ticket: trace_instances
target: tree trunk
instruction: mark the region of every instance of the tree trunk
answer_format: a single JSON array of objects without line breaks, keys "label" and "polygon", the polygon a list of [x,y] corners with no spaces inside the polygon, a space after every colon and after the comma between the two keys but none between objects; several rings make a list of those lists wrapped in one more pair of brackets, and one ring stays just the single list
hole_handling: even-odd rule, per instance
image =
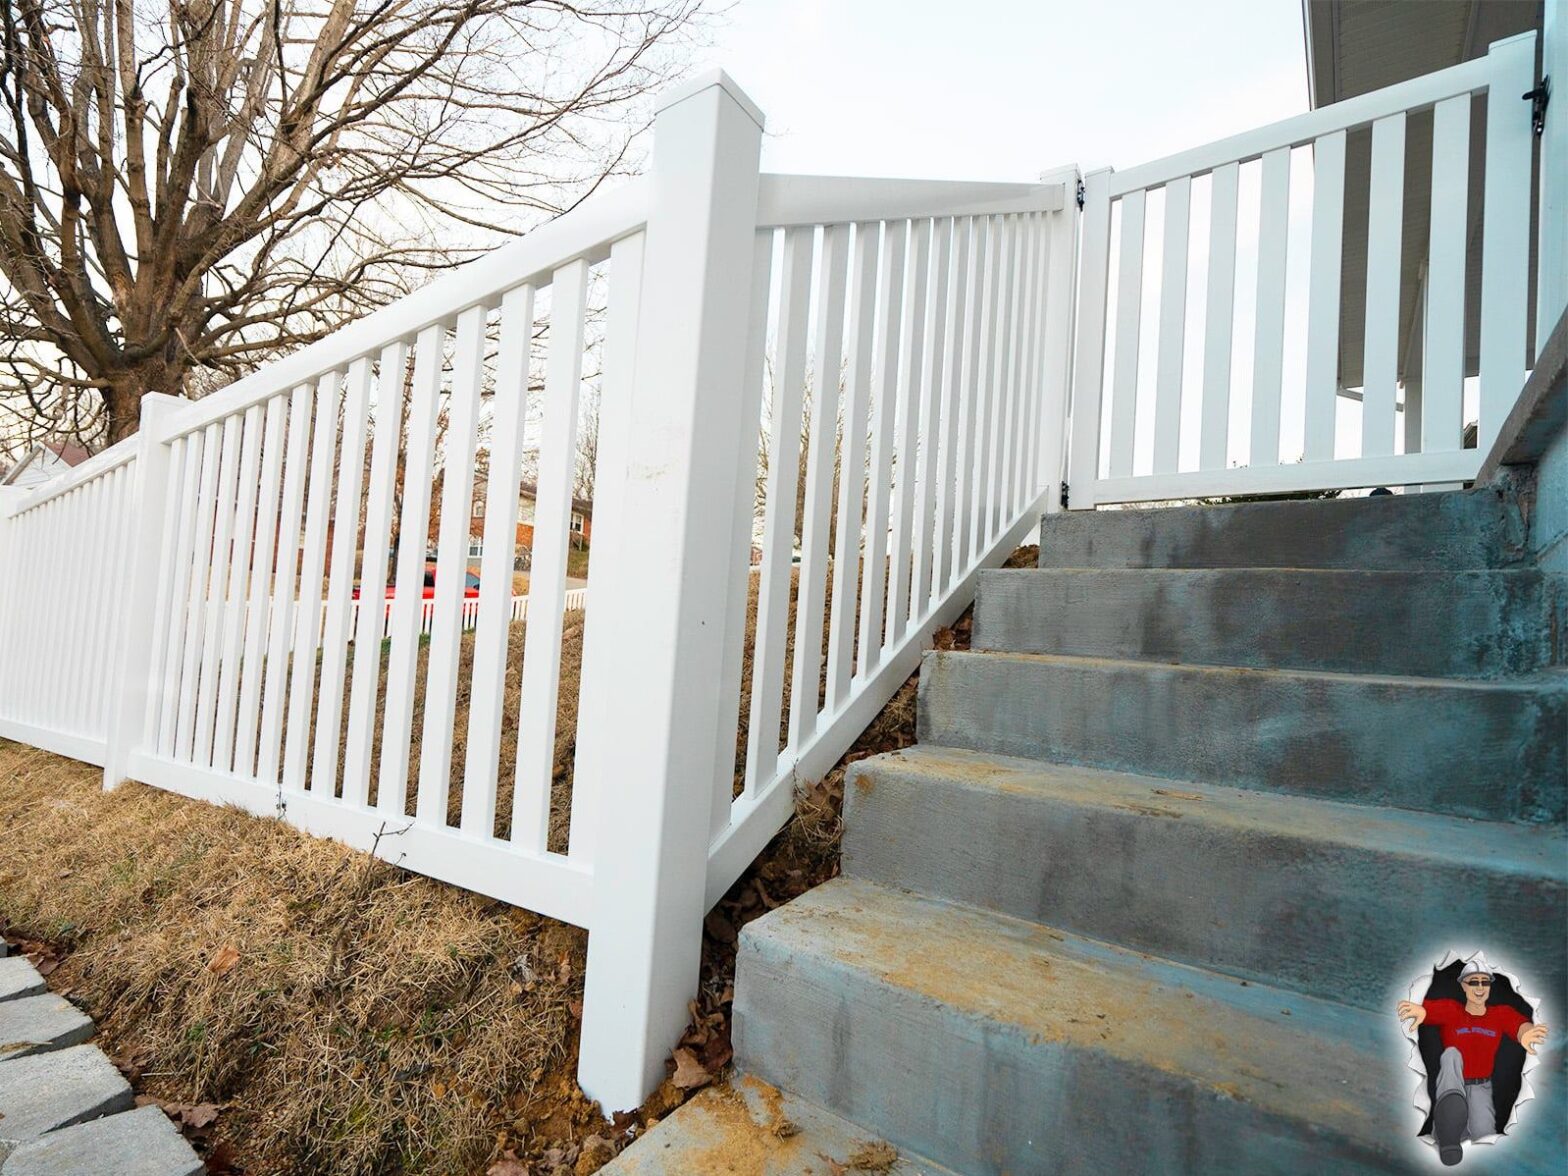
[{"label": "tree trunk", "polygon": [[140,405],[143,395],[149,392],[159,392],[177,396],[183,394],[184,367],[178,364],[160,360],[144,364],[116,378],[103,392],[107,430],[106,443],[112,445],[135,434],[139,429]]}]

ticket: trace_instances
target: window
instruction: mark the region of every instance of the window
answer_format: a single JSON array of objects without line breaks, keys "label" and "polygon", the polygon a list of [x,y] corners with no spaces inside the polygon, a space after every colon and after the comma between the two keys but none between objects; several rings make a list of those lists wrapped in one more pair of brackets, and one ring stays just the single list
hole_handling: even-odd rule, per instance
[{"label": "window", "polygon": [[483,554],[483,543],[479,540],[471,540],[468,546],[468,558],[473,559],[481,558]]},{"label": "window", "polygon": [[583,533],[584,527],[584,520],[582,515],[574,512],[571,517],[571,532],[578,534]]},{"label": "window", "polygon": [[473,508],[473,518],[485,518],[485,501],[481,499],[475,502]]}]

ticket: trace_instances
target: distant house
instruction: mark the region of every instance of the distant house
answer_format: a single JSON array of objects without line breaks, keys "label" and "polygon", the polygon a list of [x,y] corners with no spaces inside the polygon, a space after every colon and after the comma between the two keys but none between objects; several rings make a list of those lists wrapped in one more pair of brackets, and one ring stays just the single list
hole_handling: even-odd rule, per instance
[{"label": "distant house", "polygon": [[[520,486],[516,515],[515,544],[521,551],[532,552],[537,492],[536,483],[526,482]],[[570,522],[570,544],[573,549],[586,549],[591,543],[593,505],[591,500],[573,498]],[[482,557],[486,511],[488,507],[483,488],[476,487],[470,527],[469,559],[476,560]]]},{"label": "distant house", "polygon": [[0,477],[0,486],[33,487],[49,481],[87,460],[91,455],[86,449],[73,442],[37,444]]}]

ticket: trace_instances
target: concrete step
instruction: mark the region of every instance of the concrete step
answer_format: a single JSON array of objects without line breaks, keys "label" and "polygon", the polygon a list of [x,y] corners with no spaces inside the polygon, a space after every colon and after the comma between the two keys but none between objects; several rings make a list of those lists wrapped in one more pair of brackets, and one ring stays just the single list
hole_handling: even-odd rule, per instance
[{"label": "concrete step", "polygon": [[1500,682],[1161,665],[1146,662],[999,653],[943,652],[926,655],[919,678],[919,742],[1026,758],[1490,820],[1542,823],[1563,821],[1568,774],[1568,672],[1557,670]]},{"label": "concrete step", "polygon": [[738,1066],[957,1171],[973,1174],[1147,1172],[1381,1172],[1403,1170],[1402,1148],[1420,1124],[1389,1018],[1139,955],[1029,923],[842,877],[746,926],[740,941],[735,1027]]},{"label": "concrete step", "polygon": [[50,1133],[18,1147],[0,1168],[2,1176],[143,1176],[202,1176],[204,1164],[165,1114],[156,1106],[147,1106]]},{"label": "concrete step", "polygon": [[[1568,840],[1559,829],[1547,830],[1136,776],[920,745],[853,765],[845,791],[844,874],[992,910],[1188,963],[1370,1009],[1387,1011],[1389,989],[1431,943],[1465,943],[1486,927],[1490,951],[1517,964],[1555,1008],[1568,996],[1568,968],[1561,931],[1568,919]],[[1420,904],[1417,924],[1391,915],[1391,904]]]},{"label": "concrete step", "polygon": [[47,986],[42,976],[26,958],[19,956],[0,958],[0,1002],[36,995],[47,990]]},{"label": "concrete step", "polygon": [[77,1045],[69,1048],[0,1062],[0,1161],[20,1144],[67,1126],[131,1109],[134,1097],[124,1077],[95,1045]]},{"label": "concrete step", "polygon": [[45,993],[0,1003],[0,1061],[65,1048],[87,1040],[93,1035],[93,1023],[84,1013],[62,997]]},{"label": "concrete step", "polygon": [[952,1176],[949,1170],[897,1150],[830,1112],[750,1076],[738,1076],[732,1085],[704,1089],[599,1171],[606,1176],[827,1176],[834,1172],[876,1172],[894,1176]]},{"label": "concrete step", "polygon": [[975,616],[974,647],[1006,651],[1238,666],[1426,676],[1483,678],[1532,672],[1565,659],[1553,642],[1568,643],[1568,577],[1529,570],[1450,572],[1266,569],[1140,570],[994,570],[982,573]]},{"label": "concrete step", "polygon": [[1040,567],[1123,568],[1288,567],[1384,570],[1448,570],[1510,567],[1526,559],[1526,522],[1517,504],[1500,489],[1489,487],[1460,492],[1147,509],[1068,512],[1047,517],[1041,526]]}]

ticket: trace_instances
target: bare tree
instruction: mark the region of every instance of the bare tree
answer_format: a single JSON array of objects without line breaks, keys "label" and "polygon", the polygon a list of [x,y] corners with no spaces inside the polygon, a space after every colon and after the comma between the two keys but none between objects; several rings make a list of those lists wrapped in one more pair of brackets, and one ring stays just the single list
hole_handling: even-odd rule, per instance
[{"label": "bare tree", "polygon": [[664,82],[704,0],[190,0],[5,0],[0,7],[0,405],[11,414],[0,430],[75,435],[93,444],[134,433],[143,393],[202,394],[408,290],[431,268],[446,267],[556,212],[624,169],[640,95]]},{"label": "bare tree", "polygon": [[585,388],[578,420],[577,450],[574,469],[573,488],[574,497],[592,502],[594,497],[599,444],[601,399],[598,390]]},{"label": "bare tree", "polygon": [[[764,382],[761,422],[758,433],[757,466],[754,486],[753,539],[760,544],[767,510],[768,484],[773,457],[773,446],[771,433],[777,389],[775,368],[771,356],[764,356]],[[795,490],[795,530],[792,542],[797,546],[802,542],[813,423],[816,407],[818,374],[809,370],[801,393],[802,397]],[[845,407],[845,372],[842,365],[838,374],[837,413],[829,434],[833,448],[833,466],[831,484],[835,511],[844,455]]]}]

